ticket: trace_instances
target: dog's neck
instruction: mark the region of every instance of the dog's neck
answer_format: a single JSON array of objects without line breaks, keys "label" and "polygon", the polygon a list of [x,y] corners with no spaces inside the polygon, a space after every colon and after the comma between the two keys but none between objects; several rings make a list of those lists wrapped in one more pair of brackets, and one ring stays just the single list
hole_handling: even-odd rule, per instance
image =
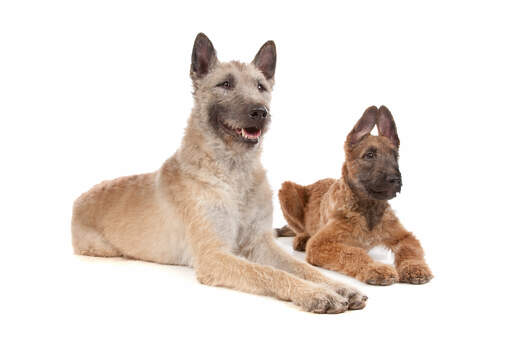
[{"label": "dog's neck", "polygon": [[366,195],[356,190],[350,183],[346,167],[344,164],[341,180],[340,178],[339,182],[341,199],[345,208],[353,212],[357,212],[366,219],[368,229],[371,230],[380,222],[385,211],[389,206],[387,200],[378,200],[370,198]]}]

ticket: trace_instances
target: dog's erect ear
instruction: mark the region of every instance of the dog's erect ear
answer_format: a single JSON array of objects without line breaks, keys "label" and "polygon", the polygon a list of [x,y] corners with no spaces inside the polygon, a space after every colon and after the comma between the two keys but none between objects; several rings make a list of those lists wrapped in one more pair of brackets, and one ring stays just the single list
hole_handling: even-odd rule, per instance
[{"label": "dog's erect ear", "polygon": [[252,62],[264,75],[266,79],[273,79],[275,73],[276,63],[276,47],[274,41],[267,41],[260,49]]},{"label": "dog's erect ear", "polygon": [[196,37],[192,53],[191,64],[191,68],[190,73],[193,78],[200,78],[207,74],[213,67],[217,62],[216,52],[211,42],[207,36],[203,33],[199,33]]},{"label": "dog's erect ear", "polygon": [[380,106],[377,121],[378,132],[380,136],[384,136],[390,139],[393,144],[398,148],[400,143],[397,132],[397,129],[392,115],[388,108],[384,106]]},{"label": "dog's erect ear", "polygon": [[347,139],[348,143],[352,146],[358,143],[366,136],[370,134],[375,125],[377,121],[377,116],[379,111],[376,106],[372,106],[367,108],[348,136]]}]

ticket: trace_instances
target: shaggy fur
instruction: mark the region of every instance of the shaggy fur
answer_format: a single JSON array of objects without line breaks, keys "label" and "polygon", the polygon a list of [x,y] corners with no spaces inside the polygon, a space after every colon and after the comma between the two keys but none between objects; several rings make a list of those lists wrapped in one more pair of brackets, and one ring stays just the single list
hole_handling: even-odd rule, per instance
[{"label": "shaggy fur", "polygon": [[271,40],[262,46],[252,63],[247,64],[236,62],[223,63],[218,61],[212,43],[204,34],[199,34],[194,44],[190,74],[193,82],[195,103],[180,149],[154,173],[125,177],[101,183],[79,197],[73,207],[72,230],[72,242],[76,254],[108,257],[121,256],[160,263],[194,266],[199,281],[204,284],[228,287],[247,292],[272,296],[292,302],[306,310],[319,313],[339,313],[349,309],[362,309],[367,298],[353,288],[326,278],[311,266],[295,259],[277,246],[272,235],[272,193],[260,160],[262,139],[270,121],[269,107],[276,63],[275,44]]},{"label": "shaggy fur", "polygon": [[[401,177],[398,167],[398,153],[399,141],[394,121],[388,109],[383,106],[378,109],[374,107],[368,108],[347,138],[345,145],[346,160],[343,166],[341,179],[324,179],[306,187],[290,182],[284,182],[279,192],[279,197],[283,214],[289,225],[277,231],[278,235],[295,235],[293,246],[295,250],[306,251],[306,259],[309,263],[346,274],[366,283],[376,285],[389,285],[398,281],[407,283],[420,284],[428,282],[433,276],[424,260],[423,251],[418,240],[402,226],[390,207],[387,200],[394,197],[401,187]],[[384,245],[395,253],[395,267],[373,261],[366,252],[375,245]],[[378,127],[379,136],[369,135],[376,123]]]}]

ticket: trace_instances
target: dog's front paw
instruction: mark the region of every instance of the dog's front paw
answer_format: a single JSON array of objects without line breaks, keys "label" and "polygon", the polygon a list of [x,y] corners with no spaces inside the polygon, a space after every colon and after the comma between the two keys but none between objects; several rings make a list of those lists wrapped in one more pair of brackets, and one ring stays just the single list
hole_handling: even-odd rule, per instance
[{"label": "dog's front paw", "polygon": [[348,299],[349,303],[349,310],[355,310],[362,309],[366,306],[366,302],[368,297],[356,289],[352,287],[342,283],[336,282],[331,282],[327,285],[333,290],[340,295]]},{"label": "dog's front paw", "polygon": [[302,308],[306,311],[316,313],[326,313],[330,314],[343,313],[348,309],[349,303],[348,299],[329,289],[320,286],[316,286],[303,291],[296,297],[292,299],[293,303],[294,303]]},{"label": "dog's front paw", "polygon": [[400,282],[414,284],[423,284],[429,282],[433,277],[433,276],[429,268],[425,262],[418,260],[409,260],[401,263],[398,270],[399,274]]},{"label": "dog's front paw", "polygon": [[390,265],[377,263],[377,264],[370,265],[369,269],[365,273],[363,279],[367,284],[385,286],[390,285],[397,282],[399,278],[398,274],[394,267]]}]

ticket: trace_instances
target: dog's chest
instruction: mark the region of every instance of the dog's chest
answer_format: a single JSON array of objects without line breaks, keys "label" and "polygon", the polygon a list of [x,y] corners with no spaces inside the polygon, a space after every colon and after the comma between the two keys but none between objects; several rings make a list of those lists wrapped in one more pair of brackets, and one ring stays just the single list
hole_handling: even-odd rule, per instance
[{"label": "dog's chest", "polygon": [[229,200],[225,202],[228,214],[227,218],[230,222],[225,226],[230,226],[229,230],[223,233],[225,240],[233,250],[240,250],[249,244],[267,229],[271,229],[272,225],[272,196],[271,191],[266,179],[257,181],[249,176],[244,179],[246,180],[230,186]]},{"label": "dog's chest", "polygon": [[349,211],[338,211],[336,215],[336,219],[340,220],[346,233],[344,234],[345,238],[344,242],[364,248],[369,249],[372,247],[381,243],[384,230],[383,217],[368,217],[368,215],[348,210]]},{"label": "dog's chest", "polygon": [[240,220],[238,234],[238,243],[243,244],[256,237],[260,234],[272,228],[272,215],[273,211],[272,206],[272,193],[269,185],[265,178],[262,182],[255,184],[239,202]]}]

